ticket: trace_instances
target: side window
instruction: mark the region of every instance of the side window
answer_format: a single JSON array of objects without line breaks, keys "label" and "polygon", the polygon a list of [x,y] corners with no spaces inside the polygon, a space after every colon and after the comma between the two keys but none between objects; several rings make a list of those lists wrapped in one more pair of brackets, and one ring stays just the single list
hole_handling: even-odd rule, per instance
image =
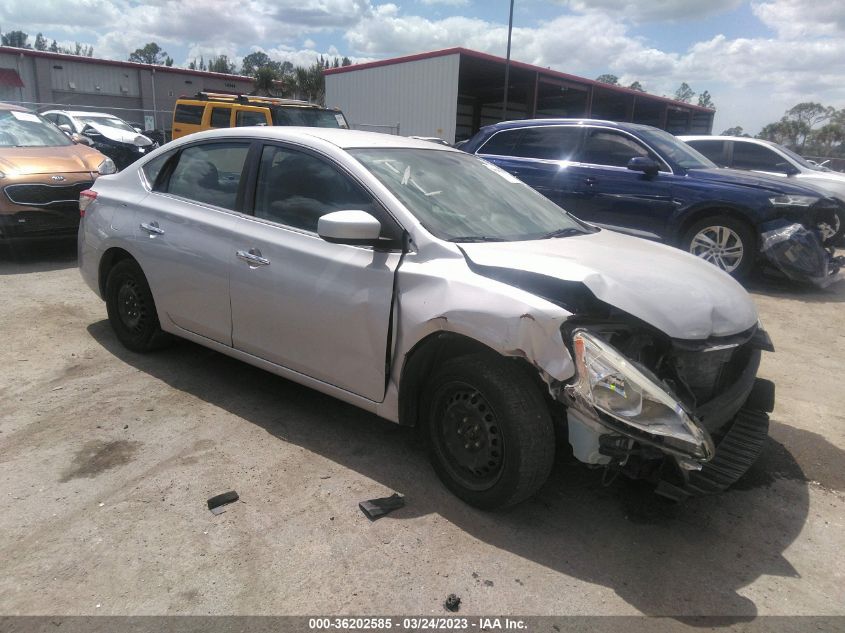
[{"label": "side window", "polygon": [[145,163],[141,168],[148,185],[151,189],[154,187],[159,174],[168,160],[174,155],[175,151],[167,152]]},{"label": "side window", "polygon": [[480,154],[504,156],[512,156],[517,143],[524,132],[524,129],[515,129],[498,132],[487,140],[477,152]]},{"label": "side window", "polygon": [[231,109],[227,107],[214,107],[211,111],[211,117],[210,124],[212,128],[228,128],[230,124],[230,117]]},{"label": "side window", "polygon": [[785,172],[786,160],[768,148],[757,144],[735,141],[733,148],[733,159],[732,166],[737,169],[758,170],[777,172]]},{"label": "side window", "polygon": [[70,126],[71,130],[75,130],[76,129],[72,121],[69,117],[62,115],[57,115],[57,125],[66,125]]},{"label": "side window", "polygon": [[571,160],[576,150],[581,132],[580,128],[572,126],[555,126],[551,127],[541,127],[527,129],[517,145],[513,155],[523,157],[551,160]]},{"label": "side window", "polygon": [[688,142],[693,148],[718,165],[723,167],[727,164],[724,151],[724,142],[717,140],[698,140]]},{"label": "side window", "polygon": [[207,143],[186,148],[181,153],[177,163],[170,176],[167,188],[168,192],[191,200],[228,209],[235,209],[238,189],[250,143]]},{"label": "side window", "polygon": [[204,108],[204,105],[197,105],[177,104],[175,108],[174,122],[179,123],[183,123],[197,125],[201,125]]},{"label": "side window", "polygon": [[316,232],[319,217],[329,212],[341,210],[364,210],[382,219],[372,198],[348,177],[326,161],[309,154],[295,150],[276,146],[265,146],[262,152],[256,186],[254,212],[255,216],[300,229]]},{"label": "side window", "polygon": [[638,157],[649,157],[650,153],[645,147],[626,135],[617,132],[599,129],[592,129],[587,132],[584,148],[581,154],[581,162],[598,165],[626,167],[631,158]]},{"label": "side window", "polygon": [[47,113],[43,115],[43,116],[53,123],[58,124],[58,115],[54,113]]},{"label": "side window", "polygon": [[236,126],[247,126],[266,125],[267,123],[265,112],[250,110],[238,110],[236,116]]}]

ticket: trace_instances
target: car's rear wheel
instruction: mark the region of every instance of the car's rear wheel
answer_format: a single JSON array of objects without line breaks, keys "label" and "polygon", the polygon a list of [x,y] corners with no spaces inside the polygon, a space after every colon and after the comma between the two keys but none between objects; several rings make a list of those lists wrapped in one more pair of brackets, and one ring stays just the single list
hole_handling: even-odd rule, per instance
[{"label": "car's rear wheel", "polygon": [[136,352],[146,352],[162,348],[171,342],[171,337],[161,330],[152,294],[143,271],[136,261],[131,259],[125,259],[118,262],[110,271],[106,283],[106,305],[110,323],[117,337],[126,348]]},{"label": "car's rear wheel", "polygon": [[432,463],[440,479],[456,495],[471,505],[484,509],[497,509],[515,504],[532,495],[548,478],[554,458],[555,435],[549,410],[538,387],[515,361],[484,354],[475,354],[449,360],[436,370],[426,389],[427,410],[425,415]]},{"label": "car's rear wheel", "polygon": [[756,256],[756,241],[752,229],[745,223],[734,218],[714,216],[697,221],[686,230],[681,246],[689,252],[715,265],[736,278],[741,278],[748,274],[753,267]]}]

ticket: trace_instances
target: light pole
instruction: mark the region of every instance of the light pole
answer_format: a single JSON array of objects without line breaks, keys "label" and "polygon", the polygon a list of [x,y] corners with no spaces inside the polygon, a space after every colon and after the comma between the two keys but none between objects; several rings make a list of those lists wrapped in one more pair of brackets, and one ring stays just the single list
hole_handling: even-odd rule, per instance
[{"label": "light pole", "polygon": [[510,0],[510,8],[508,29],[507,52],[506,56],[505,79],[502,112],[502,120],[507,120],[508,91],[509,85],[509,75],[511,46],[511,40],[513,20],[513,16],[514,0]]}]

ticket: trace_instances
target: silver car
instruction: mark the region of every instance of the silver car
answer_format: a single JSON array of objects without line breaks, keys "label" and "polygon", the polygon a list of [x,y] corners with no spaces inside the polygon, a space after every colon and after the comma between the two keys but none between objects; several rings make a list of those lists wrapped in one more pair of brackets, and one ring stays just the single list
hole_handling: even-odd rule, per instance
[{"label": "silver car", "polygon": [[772,349],[749,295],[728,274],[688,253],[582,223],[506,172],[471,155],[425,141],[357,131],[291,127],[226,129],[194,134],[163,147],[117,175],[101,178],[80,197],[79,263],[84,280],[104,300],[115,335],[130,350],[147,353],[180,336],[318,390],[403,425],[422,427],[435,470],[448,488],[469,503],[487,509],[513,505],[534,493],[548,478],[556,452],[555,426],[566,436],[578,461],[654,482],[659,493],[674,498],[724,490],[748,469],[766,439],[774,385],[756,377],[762,350]]}]

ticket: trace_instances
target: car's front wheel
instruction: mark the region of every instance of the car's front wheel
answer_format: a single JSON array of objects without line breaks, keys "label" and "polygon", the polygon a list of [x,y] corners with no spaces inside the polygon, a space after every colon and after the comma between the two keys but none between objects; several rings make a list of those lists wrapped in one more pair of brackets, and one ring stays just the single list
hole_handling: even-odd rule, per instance
[{"label": "car's front wheel", "polygon": [[831,214],[829,221],[823,221],[818,224],[818,228],[825,246],[835,246],[840,244],[845,233],[845,213],[841,210],[837,210]]},{"label": "car's front wheel", "polygon": [[117,337],[126,348],[136,352],[146,352],[161,348],[171,342],[171,337],[161,330],[152,294],[143,271],[138,263],[131,259],[125,259],[120,261],[112,268],[107,277],[105,290],[107,311],[110,323]]},{"label": "car's front wheel", "polygon": [[756,239],[750,226],[739,220],[729,217],[714,216],[697,221],[687,229],[682,240],[682,247],[689,252],[715,265],[736,278],[743,278],[753,268],[756,256]]},{"label": "car's front wheel", "polygon": [[426,389],[427,410],[425,415],[432,463],[439,477],[453,493],[471,505],[488,510],[507,507],[528,498],[547,480],[554,460],[555,438],[552,420],[548,408],[538,387],[515,361],[491,355],[477,354],[450,359],[437,369]]}]

